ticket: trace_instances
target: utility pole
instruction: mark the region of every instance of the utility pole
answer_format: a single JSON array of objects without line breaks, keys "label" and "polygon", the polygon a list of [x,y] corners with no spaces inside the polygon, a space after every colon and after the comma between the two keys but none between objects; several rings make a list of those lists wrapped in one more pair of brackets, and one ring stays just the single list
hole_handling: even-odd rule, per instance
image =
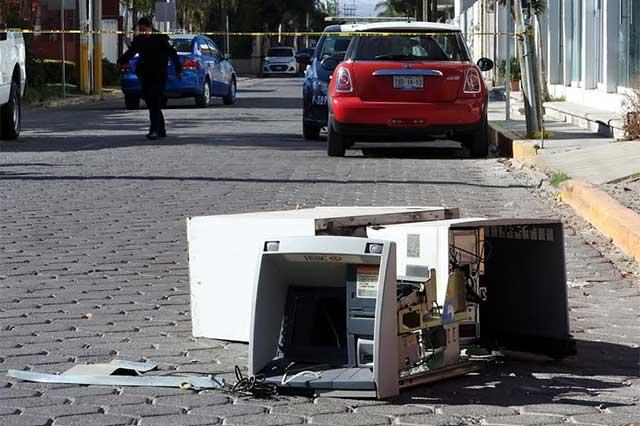
[{"label": "utility pole", "polygon": [[60,9],[61,31],[61,41],[62,75],[62,98],[66,97],[66,62],[65,39],[65,0],[60,0],[60,4],[61,10]]},{"label": "utility pole", "polygon": [[[309,13],[308,11],[306,17],[305,15],[304,24],[304,31],[307,33],[309,32]],[[304,47],[309,48],[309,34],[307,34],[304,37]]]},{"label": "utility pole", "polygon": [[[506,48],[505,71],[505,120],[508,121],[510,120],[510,115],[511,77],[511,36],[507,34],[506,39]],[[505,12],[506,32],[509,32],[512,23],[511,6],[512,0],[506,0],[505,8]]]},{"label": "utility pole", "polygon": [[92,10],[93,14],[93,91],[93,95],[102,96],[102,36],[101,31],[102,27],[101,23],[102,19],[102,0],[92,0],[93,4]]},{"label": "utility pole", "polygon": [[79,18],[80,28],[82,31],[79,36],[79,63],[80,89],[82,93],[89,94],[91,90],[90,86],[89,65],[89,38],[87,21],[88,23],[87,10],[87,0],[79,0]]},{"label": "utility pole", "polygon": [[534,29],[534,16],[531,0],[521,0],[523,7],[523,25],[525,32],[524,36],[525,54],[525,62],[528,61],[527,68],[530,72],[529,82],[530,82],[529,94],[531,99],[531,104],[535,114],[532,120],[533,124],[532,131],[540,131],[543,127],[543,114],[540,75],[541,77],[540,66],[536,45]]},{"label": "utility pole", "polygon": [[[528,6],[528,0],[515,0],[515,15],[517,32],[520,34],[518,38],[519,52],[521,56],[519,59],[521,69],[523,88],[523,96],[525,112],[527,132],[530,133],[540,130],[540,122],[538,106],[536,103],[537,98],[536,93],[538,86],[536,84],[537,78],[536,74],[535,53],[534,49],[531,43],[530,30],[530,13],[526,13],[528,20],[525,21],[525,11],[523,8],[523,2],[527,2]],[[526,8],[530,12],[530,8]]]},{"label": "utility pole", "polygon": [[230,30],[229,19],[229,15],[227,14],[225,18],[225,52],[229,58],[231,54],[230,49],[230,43],[229,34]]}]

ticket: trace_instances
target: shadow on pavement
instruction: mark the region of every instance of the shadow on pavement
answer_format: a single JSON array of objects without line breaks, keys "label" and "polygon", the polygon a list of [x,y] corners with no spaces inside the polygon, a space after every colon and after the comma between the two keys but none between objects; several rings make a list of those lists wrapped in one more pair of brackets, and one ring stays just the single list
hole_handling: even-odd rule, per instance
[{"label": "shadow on pavement", "polygon": [[[305,141],[299,133],[271,133],[265,132],[245,133],[221,132],[213,129],[211,134],[203,134],[203,119],[194,119],[172,120],[168,127],[169,138],[150,141],[145,138],[146,129],[137,123],[120,122],[112,117],[96,127],[93,135],[81,134],[72,124],[63,122],[51,123],[39,130],[30,130],[21,140],[14,142],[3,142],[0,146],[2,152],[53,152],[92,151],[108,149],[135,147],[199,145],[207,145],[221,147],[231,147],[235,149],[251,149],[260,148],[272,150],[311,151],[326,152],[326,140],[314,141]],[[429,147],[428,143],[424,145],[413,144],[409,147],[355,147],[347,151],[346,159],[356,160],[377,159],[423,159],[456,160],[466,159],[470,156],[465,148],[443,147]],[[229,125],[229,129],[238,123],[249,122],[254,123],[271,122],[260,117],[245,116],[234,118],[217,117],[207,121],[220,125]],[[341,161],[327,158],[327,161]]]},{"label": "shadow on pavement", "polygon": [[249,149],[262,148],[273,150],[326,150],[324,144],[312,142],[305,142],[299,134],[278,134],[270,135],[262,133],[229,133],[220,135],[214,133],[210,135],[194,134],[190,135],[172,136],[174,134],[181,134],[181,127],[176,127],[168,130],[170,134],[166,139],[160,139],[153,141],[147,140],[144,135],[145,131],[138,128],[131,129],[121,125],[118,130],[132,132],[125,135],[67,136],[41,136],[35,132],[21,140],[17,142],[3,143],[0,147],[3,152],[56,152],[85,151],[133,147],[197,145],[225,146],[241,148],[245,147]]},{"label": "shadow on pavement", "polygon": [[631,397],[625,400],[624,395],[616,395],[616,390],[627,388],[624,381],[638,376],[639,349],[612,343],[578,340],[577,344],[578,356],[561,361],[521,361],[507,358],[504,363],[489,366],[477,373],[404,391],[396,402],[402,404],[441,404],[454,405],[477,404],[503,406],[512,406],[549,403],[559,403],[605,407],[635,404]]},{"label": "shadow on pavement", "polygon": [[530,188],[530,186],[520,185],[495,185],[452,180],[390,180],[386,179],[372,180],[364,180],[352,179],[346,180],[321,178],[315,179],[280,179],[258,178],[238,178],[207,176],[175,176],[145,175],[141,176],[131,175],[47,175],[40,173],[28,173],[22,172],[14,174],[13,173],[0,174],[0,180],[9,180],[13,179],[38,181],[55,180],[65,181],[116,180],[149,181],[216,182],[229,183],[248,183],[285,184],[323,184],[346,185],[376,184],[421,185],[467,186],[471,187],[504,189],[519,188]]},{"label": "shadow on pavement", "polygon": [[272,93],[276,91],[275,89],[256,89],[250,88],[252,89],[240,89],[240,87],[237,91],[237,93]]}]

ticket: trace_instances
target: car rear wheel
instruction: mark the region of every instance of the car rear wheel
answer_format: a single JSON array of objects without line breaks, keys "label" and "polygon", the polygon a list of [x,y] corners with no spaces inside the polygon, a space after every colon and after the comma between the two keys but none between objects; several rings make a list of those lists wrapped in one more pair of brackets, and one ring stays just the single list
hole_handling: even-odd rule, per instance
[{"label": "car rear wheel", "polygon": [[341,134],[336,131],[333,117],[330,116],[328,128],[328,155],[332,157],[344,157],[348,143],[344,135]]},{"label": "car rear wheel", "polygon": [[127,110],[135,110],[139,108],[140,104],[140,98],[136,96],[130,95],[125,95],[125,106]]},{"label": "car rear wheel", "polygon": [[470,151],[472,157],[477,158],[485,158],[488,154],[488,130],[487,117],[485,116],[482,121],[480,126],[473,133],[469,135],[466,141],[466,145]]},{"label": "car rear wheel", "polygon": [[209,105],[211,96],[210,84],[209,80],[206,80],[204,84],[203,90],[202,94],[198,95],[195,99],[196,101],[196,105],[201,108],[205,108]]},{"label": "car rear wheel", "polygon": [[231,83],[229,89],[229,91],[227,95],[223,97],[223,103],[226,105],[231,105],[235,103],[237,91],[237,86],[235,78],[231,80]]},{"label": "car rear wheel", "polygon": [[18,138],[21,130],[21,121],[22,117],[21,114],[20,91],[18,84],[14,82],[11,84],[9,102],[0,108],[0,138],[4,140],[14,140]]},{"label": "car rear wheel", "polygon": [[303,136],[305,140],[318,140],[320,136],[321,128],[320,126],[315,125],[303,124]]}]

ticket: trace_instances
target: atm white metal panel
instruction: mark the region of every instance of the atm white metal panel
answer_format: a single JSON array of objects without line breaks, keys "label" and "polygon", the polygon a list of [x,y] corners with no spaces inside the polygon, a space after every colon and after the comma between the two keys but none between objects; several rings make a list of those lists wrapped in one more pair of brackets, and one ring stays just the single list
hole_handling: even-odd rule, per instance
[{"label": "atm white metal panel", "polygon": [[244,342],[249,342],[251,300],[257,269],[258,258],[265,240],[296,236],[310,236],[340,232],[347,227],[443,219],[447,217],[457,217],[458,211],[441,207],[316,207],[318,208],[188,218],[187,225],[191,295],[192,331],[194,336]]},{"label": "atm white metal panel", "polygon": [[[395,270],[395,246],[393,242],[362,238],[324,236],[315,238],[281,238],[278,251],[262,253],[258,256],[256,280],[251,306],[251,338],[249,346],[249,375],[257,375],[272,360],[278,347],[287,287],[292,284],[315,287],[334,287],[335,267],[354,262],[379,266],[379,276],[377,284],[375,308],[373,380],[377,397],[381,399],[396,396],[399,392],[398,372],[396,279]],[[313,257],[313,255],[328,257],[335,256],[339,259],[328,261],[300,260],[306,256]],[[367,244],[378,244],[383,248],[379,254],[366,253]],[[310,274],[311,268],[315,268],[314,273]],[[282,263],[276,265],[274,259]],[[312,378],[308,383],[313,384]]]},{"label": "atm white metal panel", "polygon": [[454,225],[482,221],[484,218],[463,218],[447,220],[390,225],[380,227],[367,227],[367,234],[369,238],[392,241],[396,243],[397,276],[405,276],[407,265],[428,266],[436,269],[437,295],[438,304],[443,305],[447,289],[449,273],[449,236],[450,228]]}]

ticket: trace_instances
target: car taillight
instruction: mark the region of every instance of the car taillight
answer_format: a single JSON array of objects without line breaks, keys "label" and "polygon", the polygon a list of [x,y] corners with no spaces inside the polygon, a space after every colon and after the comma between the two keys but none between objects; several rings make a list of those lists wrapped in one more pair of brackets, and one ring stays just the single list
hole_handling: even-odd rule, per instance
[{"label": "car taillight", "polygon": [[336,81],[335,88],[336,92],[343,93],[349,93],[353,91],[353,87],[350,73],[348,69],[342,67],[337,70],[336,77]]},{"label": "car taillight", "polygon": [[480,74],[475,67],[471,67],[467,71],[464,84],[464,90],[463,88],[464,93],[480,93],[481,91],[482,83]]},{"label": "car taillight", "polygon": [[198,68],[198,62],[192,59],[185,59],[183,63],[183,69],[194,70]]}]

